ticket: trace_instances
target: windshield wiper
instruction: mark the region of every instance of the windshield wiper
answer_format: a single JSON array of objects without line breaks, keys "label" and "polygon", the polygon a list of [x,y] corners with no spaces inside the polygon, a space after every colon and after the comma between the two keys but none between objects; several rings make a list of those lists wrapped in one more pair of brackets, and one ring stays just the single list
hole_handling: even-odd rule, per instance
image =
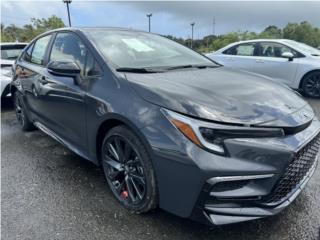
[{"label": "windshield wiper", "polygon": [[196,68],[201,69],[208,68],[212,68],[219,67],[219,65],[193,65],[189,64],[191,65],[183,65],[170,67],[166,67],[148,68],[137,68],[125,67],[117,68],[116,70],[119,72],[124,72],[141,73],[162,73],[166,71],[174,70],[179,69]]},{"label": "windshield wiper", "polygon": [[156,73],[161,72],[153,69],[145,68],[135,68],[127,67],[123,67],[121,68],[120,68],[115,69],[119,72],[125,72],[140,73]]},{"label": "windshield wiper", "polygon": [[195,68],[202,69],[207,68],[211,68],[220,67],[217,65],[193,65],[189,64],[191,65],[184,65],[169,67],[165,69],[168,70],[173,70],[180,69]]}]

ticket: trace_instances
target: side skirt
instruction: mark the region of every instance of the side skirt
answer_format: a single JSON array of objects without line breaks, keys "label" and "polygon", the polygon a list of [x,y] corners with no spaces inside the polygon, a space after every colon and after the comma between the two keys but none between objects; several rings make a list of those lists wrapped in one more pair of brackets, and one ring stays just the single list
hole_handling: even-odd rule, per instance
[{"label": "side skirt", "polygon": [[71,144],[61,138],[51,130],[45,126],[41,123],[37,121],[33,122],[33,124],[40,130],[54,139],[72,151],[81,157],[89,161],[95,163],[89,159],[84,153],[80,151],[75,147]]}]

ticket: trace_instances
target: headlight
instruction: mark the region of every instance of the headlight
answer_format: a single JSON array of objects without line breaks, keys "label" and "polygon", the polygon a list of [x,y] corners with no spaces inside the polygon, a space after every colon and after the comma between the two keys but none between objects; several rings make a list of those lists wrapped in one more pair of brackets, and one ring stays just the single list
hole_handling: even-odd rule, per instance
[{"label": "headlight", "polygon": [[277,137],[284,136],[284,131],[280,128],[265,128],[253,127],[239,126],[219,124],[200,120],[188,117],[184,115],[162,108],[161,111],[166,117],[182,134],[199,147],[207,149],[215,153],[223,155],[225,154],[225,149],[224,142],[226,139],[237,138],[264,138]]}]

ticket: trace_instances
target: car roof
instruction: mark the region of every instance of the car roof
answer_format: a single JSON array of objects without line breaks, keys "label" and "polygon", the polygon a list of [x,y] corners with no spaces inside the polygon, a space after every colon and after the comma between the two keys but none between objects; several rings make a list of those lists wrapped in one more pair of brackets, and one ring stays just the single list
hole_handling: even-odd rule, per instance
[{"label": "car roof", "polygon": [[15,46],[20,45],[25,46],[29,43],[23,42],[6,42],[4,43],[0,43],[0,46]]},{"label": "car roof", "polygon": [[287,43],[287,41],[291,41],[293,40],[285,39],[255,39],[251,40],[248,40],[240,41],[232,43],[232,45],[235,44],[247,43],[256,42],[272,42]]},{"label": "car roof", "polygon": [[85,34],[88,32],[96,30],[100,30],[115,31],[120,31],[135,32],[146,33],[155,35],[159,35],[158,34],[136,29],[127,28],[115,27],[63,27],[65,28],[60,28],[48,31],[41,34],[34,38],[32,41],[41,37],[42,36],[52,33],[64,31],[78,32],[82,32]]},{"label": "car roof", "polygon": [[281,43],[287,45],[291,43],[287,42],[292,40],[286,39],[254,39],[252,40],[247,40],[235,42],[228,45],[217,50],[215,53],[218,54],[227,49],[231,47],[235,46],[239,44],[249,43],[256,42],[270,42]]},{"label": "car roof", "polygon": [[146,32],[146,31],[135,29],[130,28],[114,27],[78,27],[80,28],[75,28],[83,31],[98,30],[108,30],[112,31],[117,30],[125,31],[136,32]]}]

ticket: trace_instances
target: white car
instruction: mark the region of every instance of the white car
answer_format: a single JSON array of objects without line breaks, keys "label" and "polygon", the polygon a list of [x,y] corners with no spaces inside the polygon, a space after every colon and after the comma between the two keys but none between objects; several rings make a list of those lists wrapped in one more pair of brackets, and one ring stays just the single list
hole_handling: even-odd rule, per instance
[{"label": "white car", "polygon": [[11,71],[12,65],[17,57],[21,54],[20,53],[24,48],[27,44],[28,43],[1,43],[0,48],[1,46],[1,57],[0,61],[1,65],[0,79],[1,89],[1,97],[3,97],[7,96],[10,92],[10,85],[12,73]]},{"label": "white car", "polygon": [[262,39],[260,40],[252,40],[233,43],[213,53],[207,54],[207,57],[222,65],[247,71],[267,76],[273,80],[287,84],[290,87],[297,90],[302,90],[305,95],[311,97],[320,97],[320,50],[309,46],[305,44],[290,40],[283,39],[279,40]]}]

